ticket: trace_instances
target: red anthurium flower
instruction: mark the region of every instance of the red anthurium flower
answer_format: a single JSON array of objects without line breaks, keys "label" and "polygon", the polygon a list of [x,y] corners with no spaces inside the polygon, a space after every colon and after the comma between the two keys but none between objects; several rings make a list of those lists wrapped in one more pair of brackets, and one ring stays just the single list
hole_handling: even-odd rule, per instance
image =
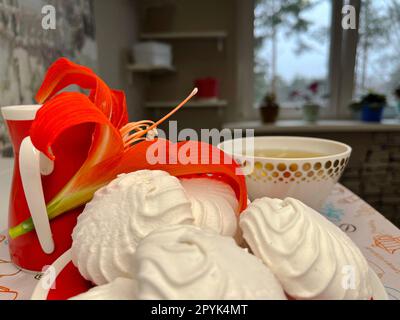
[{"label": "red anthurium flower", "polygon": [[[196,141],[179,142],[175,144],[163,139],[146,140],[144,135],[175,112],[194,95],[195,91],[165,117],[156,123],[145,120],[128,124],[124,92],[109,89],[106,84],[89,69],[72,63],[63,57],[51,66],[37,95],[37,100],[44,103],[38,112],[31,128],[30,135],[34,146],[51,159],[55,159],[51,147],[60,134],[70,128],[87,122],[95,125],[91,146],[86,159],[81,167],[72,178],[47,205],[48,219],[53,219],[63,213],[80,206],[89,201],[96,190],[110,182],[119,174],[144,169],[155,169],[164,170],[177,177],[207,175],[224,181],[232,186],[238,198],[241,212],[247,206],[247,195],[244,175],[237,175],[238,166],[230,157],[212,145]],[[9,230],[10,236],[14,238],[34,229],[33,220],[29,219]],[[57,93],[62,89],[74,83],[90,91],[89,96],[75,92]]]}]

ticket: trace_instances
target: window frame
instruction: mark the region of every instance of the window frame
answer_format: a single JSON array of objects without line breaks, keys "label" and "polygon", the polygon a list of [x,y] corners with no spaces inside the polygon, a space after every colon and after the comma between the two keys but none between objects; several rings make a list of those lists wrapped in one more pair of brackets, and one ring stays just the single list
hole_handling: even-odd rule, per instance
[{"label": "window frame", "polygon": [[[329,48],[328,79],[329,87],[331,93],[327,108],[322,108],[320,114],[320,119],[348,119],[352,116],[347,106],[352,98],[354,86],[354,79],[358,37],[359,16],[361,5],[361,0],[331,0],[332,5],[331,16],[330,49]],[[236,39],[237,45],[236,59],[237,65],[237,86],[236,109],[233,113],[235,120],[245,121],[259,119],[258,111],[254,104],[254,76],[253,72],[254,60],[254,16],[255,0],[248,1],[236,0],[236,14],[237,26],[236,31],[237,35]],[[342,26],[342,9],[345,4],[353,5],[356,10],[356,29],[343,30]],[[280,111],[279,119],[285,120],[302,118],[302,110],[299,108],[286,108],[282,107]]]}]

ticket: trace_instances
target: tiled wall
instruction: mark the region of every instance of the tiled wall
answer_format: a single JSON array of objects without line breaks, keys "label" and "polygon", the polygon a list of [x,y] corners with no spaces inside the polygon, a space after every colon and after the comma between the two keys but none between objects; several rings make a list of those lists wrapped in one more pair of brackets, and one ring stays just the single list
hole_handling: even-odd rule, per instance
[{"label": "tiled wall", "polygon": [[396,225],[400,227],[400,132],[389,132],[385,133],[373,133],[365,151],[357,154],[359,160],[349,164],[341,180],[341,183],[363,198],[366,201],[383,214]]}]

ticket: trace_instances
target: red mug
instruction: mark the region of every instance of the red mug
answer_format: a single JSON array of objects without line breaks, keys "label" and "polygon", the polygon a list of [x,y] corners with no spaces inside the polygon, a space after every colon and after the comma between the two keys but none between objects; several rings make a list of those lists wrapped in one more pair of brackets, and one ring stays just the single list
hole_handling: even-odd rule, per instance
[{"label": "red mug", "polygon": [[219,84],[218,79],[211,77],[206,77],[208,78],[203,78],[195,79],[195,87],[197,87],[198,88],[197,99],[217,99],[219,95]]},{"label": "red mug", "polygon": [[54,143],[52,150],[57,159],[53,162],[37,150],[33,145],[29,136],[29,130],[40,105],[6,106],[1,109],[13,147],[15,157],[13,175],[9,206],[9,228],[14,227],[30,217],[32,217],[35,230],[15,238],[9,237],[9,246],[11,259],[14,264],[22,269],[35,272],[42,271],[45,266],[50,265],[67,250],[71,247],[72,241],[71,234],[76,222],[77,217],[83,208],[74,209],[56,218],[50,222],[47,215],[46,203],[52,199],[72,177],[82,165],[86,158],[91,143],[93,124],[86,124],[66,130]]}]

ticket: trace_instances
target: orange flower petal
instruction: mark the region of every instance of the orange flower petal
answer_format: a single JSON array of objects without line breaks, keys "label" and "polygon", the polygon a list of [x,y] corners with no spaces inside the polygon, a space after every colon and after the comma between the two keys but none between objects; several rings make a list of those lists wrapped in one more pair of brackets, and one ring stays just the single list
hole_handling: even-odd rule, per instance
[{"label": "orange flower petal", "polygon": [[122,127],[128,120],[127,110],[125,100],[125,96],[122,91],[112,90],[89,68],[74,63],[65,58],[60,58],[49,67],[44,80],[35,98],[38,103],[43,103],[55,95],[61,90],[71,85],[76,85],[84,89],[90,90],[89,98],[104,114],[116,128]]}]

